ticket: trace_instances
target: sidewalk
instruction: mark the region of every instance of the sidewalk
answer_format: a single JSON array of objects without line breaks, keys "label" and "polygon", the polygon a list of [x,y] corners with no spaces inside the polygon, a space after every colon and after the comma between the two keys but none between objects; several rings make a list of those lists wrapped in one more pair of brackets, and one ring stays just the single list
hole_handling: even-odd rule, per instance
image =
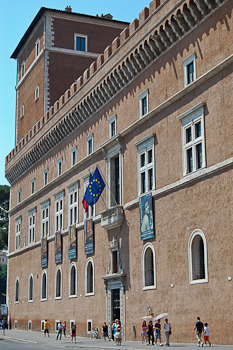
[{"label": "sidewalk", "polygon": [[[38,343],[44,345],[42,346],[49,345],[59,344],[59,347],[79,349],[93,349],[124,349],[129,350],[144,349],[148,349],[152,347],[151,345],[147,347],[146,345],[142,346],[141,341],[122,341],[122,346],[115,346],[115,343],[111,341],[106,341],[106,342],[102,339],[92,339],[84,337],[76,337],[77,343],[71,343],[71,338],[69,334],[65,339],[63,335],[61,340],[56,340],[56,334],[54,333],[50,334],[50,337],[44,337],[44,334],[41,332],[25,331],[17,330],[5,330],[5,337],[0,329],[0,339],[4,339],[3,338],[16,341],[31,343]],[[186,350],[193,350],[197,348],[197,344],[179,344],[171,342],[170,347],[171,348],[181,349]],[[233,350],[233,345],[216,345],[212,344],[211,348],[219,350]],[[167,346],[162,345],[166,350]]]}]

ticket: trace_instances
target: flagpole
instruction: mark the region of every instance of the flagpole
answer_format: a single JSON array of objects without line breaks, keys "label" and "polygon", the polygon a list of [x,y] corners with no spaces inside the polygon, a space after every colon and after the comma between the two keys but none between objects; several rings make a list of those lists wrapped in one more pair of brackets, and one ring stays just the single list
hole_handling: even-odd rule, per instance
[{"label": "flagpole", "polygon": [[[98,164],[97,165],[97,166],[101,174],[105,181],[106,185],[110,191],[110,192],[115,203],[115,205],[118,205],[118,203],[117,203],[115,198],[110,187],[109,187],[108,183],[105,178]],[[107,209],[107,206],[106,207]]]}]

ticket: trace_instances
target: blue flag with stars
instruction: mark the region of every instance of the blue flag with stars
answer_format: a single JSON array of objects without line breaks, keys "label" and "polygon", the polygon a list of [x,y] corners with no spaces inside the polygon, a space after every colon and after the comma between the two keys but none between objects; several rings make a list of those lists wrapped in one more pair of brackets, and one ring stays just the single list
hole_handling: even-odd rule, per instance
[{"label": "blue flag with stars", "polygon": [[96,167],[96,169],[88,185],[85,193],[84,198],[88,204],[89,205],[92,207],[97,202],[103,191],[105,186],[105,183],[98,169],[98,167]]}]

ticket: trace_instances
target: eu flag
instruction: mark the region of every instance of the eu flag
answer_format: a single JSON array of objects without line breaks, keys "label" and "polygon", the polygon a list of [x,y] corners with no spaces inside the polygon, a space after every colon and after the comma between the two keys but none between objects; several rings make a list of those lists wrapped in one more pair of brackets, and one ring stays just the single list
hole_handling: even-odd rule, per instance
[{"label": "eu flag", "polygon": [[89,183],[84,196],[85,201],[92,207],[98,200],[102,193],[104,189],[105,185],[104,181],[98,169],[98,167],[96,167],[96,169]]}]

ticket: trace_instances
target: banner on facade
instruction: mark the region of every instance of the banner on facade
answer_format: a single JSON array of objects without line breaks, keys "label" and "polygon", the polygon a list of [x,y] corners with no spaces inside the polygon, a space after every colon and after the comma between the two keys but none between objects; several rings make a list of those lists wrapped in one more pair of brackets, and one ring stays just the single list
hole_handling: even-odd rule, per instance
[{"label": "banner on facade", "polygon": [[150,193],[139,198],[140,221],[141,236],[141,240],[146,240],[154,237],[153,215],[152,202],[152,194]]},{"label": "banner on facade", "polygon": [[94,235],[93,226],[93,222],[92,218],[85,220],[84,225],[84,232],[85,250],[85,255],[92,254],[94,253]]},{"label": "banner on facade", "polygon": [[59,231],[55,233],[55,263],[57,264],[62,263],[62,239],[61,232]]},{"label": "banner on facade", "polygon": [[47,237],[43,237],[41,240],[41,268],[46,268],[48,265],[48,250]]},{"label": "banner on facade", "polygon": [[76,259],[77,257],[77,243],[76,226],[74,225],[69,227],[69,237],[68,254],[68,259]]}]

